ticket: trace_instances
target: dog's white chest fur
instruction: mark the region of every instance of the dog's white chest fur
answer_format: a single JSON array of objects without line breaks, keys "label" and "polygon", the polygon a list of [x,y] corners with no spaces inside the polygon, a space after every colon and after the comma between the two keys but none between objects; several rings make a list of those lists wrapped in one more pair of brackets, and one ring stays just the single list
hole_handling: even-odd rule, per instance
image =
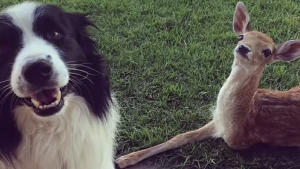
[{"label": "dog's white chest fur", "polygon": [[[97,118],[91,113],[84,100],[84,99],[78,96],[69,95],[65,97],[65,106],[59,114],[45,118],[36,116],[26,107],[20,107],[16,109],[16,121],[23,135],[22,143],[18,150],[19,162],[15,162],[17,169],[113,169],[114,143],[115,134],[118,120],[119,120],[118,107],[111,104],[106,117],[101,119]],[[0,163],[1,169],[7,169],[3,166],[2,168]]]}]

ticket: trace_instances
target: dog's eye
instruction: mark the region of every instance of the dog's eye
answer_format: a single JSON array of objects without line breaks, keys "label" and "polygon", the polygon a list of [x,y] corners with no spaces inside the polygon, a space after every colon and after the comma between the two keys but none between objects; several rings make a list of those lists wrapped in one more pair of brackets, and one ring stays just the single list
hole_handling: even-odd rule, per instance
[{"label": "dog's eye", "polygon": [[58,32],[54,31],[56,32],[52,32],[47,35],[49,39],[58,40],[62,38],[62,34]]},{"label": "dog's eye", "polygon": [[271,55],[271,51],[268,49],[264,50],[263,49],[263,53],[265,57],[267,57]]},{"label": "dog's eye", "polygon": [[244,36],[243,35],[239,35],[238,38],[239,41],[243,40]]}]

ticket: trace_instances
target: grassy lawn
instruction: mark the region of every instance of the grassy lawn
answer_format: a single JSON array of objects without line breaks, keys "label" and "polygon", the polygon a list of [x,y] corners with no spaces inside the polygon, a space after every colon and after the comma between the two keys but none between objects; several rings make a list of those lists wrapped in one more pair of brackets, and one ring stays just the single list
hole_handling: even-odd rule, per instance
[{"label": "grassy lawn", "polygon": [[[68,11],[93,12],[91,18],[101,30],[91,30],[99,44],[100,51],[105,54],[111,78],[112,88],[116,93],[122,109],[122,120],[118,140],[117,156],[122,155],[161,143],[180,133],[199,128],[210,120],[210,108],[215,102],[218,92],[229,73],[233,58],[232,52],[236,42],[236,38],[232,30],[232,19],[235,6],[237,1],[231,0],[95,0],[51,0],[42,2],[55,3]],[[290,168],[300,168],[300,150],[296,148],[274,148],[263,146],[257,146],[246,151],[238,152],[229,149],[222,140],[210,139],[161,154],[146,161],[150,163],[155,163],[167,168],[202,168],[213,169],[252,168],[261,169],[270,168],[275,169]],[[300,37],[300,2],[296,0],[256,0],[245,0],[244,2],[251,16],[253,28],[269,34],[278,43],[291,39],[296,39]],[[299,70],[300,60],[290,63],[276,63],[267,67],[262,78],[260,87],[285,90],[300,83]],[[2,8],[19,1],[2,0],[0,4]]]}]

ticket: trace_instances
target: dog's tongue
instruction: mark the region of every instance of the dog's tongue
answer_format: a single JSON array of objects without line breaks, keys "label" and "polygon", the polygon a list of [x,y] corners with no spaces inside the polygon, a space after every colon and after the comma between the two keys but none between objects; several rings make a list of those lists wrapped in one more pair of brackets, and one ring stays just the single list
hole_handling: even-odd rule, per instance
[{"label": "dog's tongue", "polygon": [[32,95],[31,98],[32,99],[36,100],[38,102],[42,105],[46,105],[50,104],[55,101],[57,100],[58,92],[60,92],[59,89],[45,89],[41,91]]}]

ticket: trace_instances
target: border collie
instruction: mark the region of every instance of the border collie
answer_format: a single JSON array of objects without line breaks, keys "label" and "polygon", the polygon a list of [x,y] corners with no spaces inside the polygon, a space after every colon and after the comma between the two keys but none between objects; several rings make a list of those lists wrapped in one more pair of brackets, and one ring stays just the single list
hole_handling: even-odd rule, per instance
[{"label": "border collie", "polygon": [[4,9],[0,15],[0,140],[0,169],[113,169],[114,143],[119,117],[117,102],[111,94],[109,80],[105,68],[104,62],[97,50],[96,44],[87,33],[86,28],[93,25],[84,14],[76,13],[68,13],[54,5],[31,2],[24,2]]}]

